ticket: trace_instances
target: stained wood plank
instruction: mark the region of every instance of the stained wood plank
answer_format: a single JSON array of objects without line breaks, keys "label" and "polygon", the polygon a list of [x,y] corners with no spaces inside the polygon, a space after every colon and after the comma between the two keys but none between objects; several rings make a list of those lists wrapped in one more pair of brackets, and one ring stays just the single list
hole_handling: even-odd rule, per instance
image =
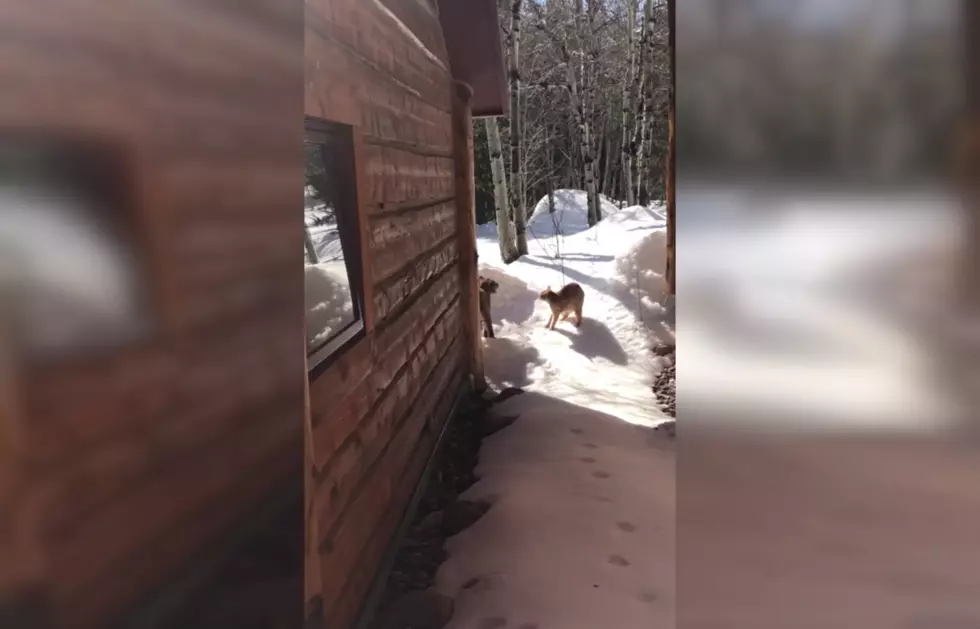
[{"label": "stained wood plank", "polygon": [[[332,413],[346,406],[346,397],[370,374],[377,375],[377,357],[398,344],[408,331],[424,322],[429,326],[435,319],[437,313],[458,289],[458,279],[447,274],[439,277],[422,291],[417,293],[402,316],[386,322],[378,334],[373,334],[340,355],[327,371],[315,374],[310,384],[311,392],[312,422],[315,429]],[[390,379],[375,385],[379,394]]]},{"label": "stained wood plank", "polygon": [[365,147],[365,187],[363,201],[373,210],[383,210],[392,205],[413,202],[420,202],[454,196],[455,186],[453,175],[453,162],[450,156],[441,157],[415,154],[392,147],[367,143]]},{"label": "stained wood plank", "polygon": [[[401,317],[370,340],[359,345],[364,357],[358,357],[357,372],[342,385],[339,372],[332,371],[311,383],[311,401],[313,416],[313,449],[315,453],[314,466],[320,470],[350,437],[391,384],[399,370],[406,364],[412,354],[458,292],[457,280],[452,274],[448,274],[435,284]],[[325,415],[329,415],[329,422],[319,421]]]},{"label": "stained wood plank", "polygon": [[252,463],[254,469],[261,469],[266,473],[248,478],[248,486],[240,485],[222,495],[222,500],[208,500],[187,521],[174,523],[178,528],[140,547],[139,552],[101,577],[97,583],[88,584],[86,588],[66,598],[61,608],[66,611],[71,610],[70,617],[63,617],[64,625],[86,629],[104,629],[103,618],[112,616],[119,608],[132,606],[159,584],[160,580],[185,567],[185,557],[192,557],[210,542],[223,534],[234,520],[228,514],[246,514],[255,507],[256,501],[268,496],[270,491],[282,486],[283,479],[299,478],[299,470],[294,469],[302,443],[286,444],[279,452],[266,452],[267,456]]},{"label": "stained wood plank", "polygon": [[448,55],[441,28],[436,15],[418,0],[380,0],[383,5],[408,29],[412,32],[422,45],[432,54],[443,60],[448,66]]},{"label": "stained wood plank", "polygon": [[[301,428],[298,423],[301,407],[285,412],[280,404],[257,409],[255,421],[235,435],[230,435],[222,448],[212,448],[196,457],[191,457],[132,492],[129,497],[117,499],[94,517],[80,523],[71,535],[48,541],[50,556],[58,558],[58,569],[54,585],[56,600],[83,616],[88,609],[94,618],[131,592],[125,584],[141,577],[152,581],[162,568],[175,566],[186,554],[160,555],[160,543],[169,538],[171,543],[188,551],[199,548],[215,530],[201,530],[192,514],[211,505],[221,505],[224,517],[215,523],[216,528],[230,524],[233,513],[240,512],[244,499],[257,499],[254,487],[282,480],[248,472],[263,468],[263,462],[287,449],[299,455]],[[146,553],[151,553],[153,560],[135,561]]]},{"label": "stained wood plank", "polygon": [[433,208],[386,218],[373,219],[370,224],[371,246],[373,250],[373,274],[376,281],[383,282],[403,267],[406,260],[414,259],[433,248],[455,233],[457,229],[455,203],[449,202]]},{"label": "stained wood plank", "polygon": [[359,426],[356,434],[331,461],[327,476],[316,490],[320,497],[318,530],[323,538],[346,517],[345,512],[352,500],[357,500],[356,492],[366,474],[376,463],[397,430],[405,409],[415,404],[423,386],[439,368],[439,362],[444,360],[446,343],[458,335],[458,312],[451,309],[436,325],[403,368],[403,372],[386,392],[385,396],[367,419]]},{"label": "stained wood plank", "polygon": [[[237,222],[273,219],[295,221],[295,214],[285,211],[272,213],[269,208],[280,205],[284,198],[295,198],[297,206],[302,202],[296,191],[302,189],[304,179],[295,164],[278,160],[255,161],[244,156],[233,160],[206,159],[196,156],[181,160],[169,161],[154,173],[160,182],[170,191],[167,197],[168,212],[175,223],[202,218],[202,214],[210,219],[227,221],[229,226]],[[265,252],[255,251],[260,255]]]},{"label": "stained wood plank", "polygon": [[[141,278],[151,285],[174,273],[174,319],[143,347],[27,374],[24,449],[39,480],[44,516],[37,524],[63,626],[106,626],[105,616],[152,585],[170,567],[188,560],[288,466],[299,462],[283,455],[300,436],[284,417],[297,415],[283,400],[294,399],[303,342],[296,336],[296,297],[302,289],[286,266],[289,249],[298,250],[298,223],[288,218],[290,198],[299,212],[298,144],[302,127],[293,114],[303,86],[301,13],[276,5],[256,11],[233,3],[185,0],[114,3],[111,9],[67,0],[52,0],[41,10],[18,2],[0,5],[4,34],[0,41],[0,79],[10,96],[0,106],[2,125],[88,131],[118,139],[132,159],[141,194],[136,209],[151,218],[136,248],[153,251],[153,272]],[[220,214],[226,238],[211,242],[211,250],[187,251],[179,236],[210,229],[209,221]],[[264,231],[264,240],[229,232],[253,227]],[[193,329],[210,315],[221,320],[220,328]],[[193,509],[193,516],[181,521],[171,507]],[[292,330],[289,343],[277,338],[272,329]],[[275,408],[260,421],[246,413]],[[161,306],[160,322],[171,320]],[[189,345],[168,345],[177,338]]]},{"label": "stained wood plank", "polygon": [[412,458],[397,487],[386,511],[379,519],[379,523],[363,551],[359,560],[349,573],[347,585],[329,610],[331,614],[329,620],[331,626],[346,627],[351,626],[360,610],[373,579],[396,530],[400,519],[416,485],[415,481],[421,474],[434,443],[434,436],[429,433],[423,433],[416,445]]},{"label": "stained wood plank", "polygon": [[[373,581],[384,555],[392,541],[392,537],[405,514],[406,509],[436,442],[440,430],[424,432],[417,443],[407,470],[403,474],[395,494],[363,552],[360,560],[350,573],[348,581],[333,610],[335,615],[331,619],[338,626],[348,626],[360,609],[360,605]],[[455,375],[432,417],[448,418],[457,394],[464,383],[461,370]],[[461,365],[460,358],[456,357],[454,364]]]},{"label": "stained wood plank", "polygon": [[[193,450],[210,445],[220,447],[220,439],[230,431],[237,431],[254,407],[294,389],[298,400],[301,369],[298,355],[303,343],[284,338],[278,344],[249,346],[232,334],[230,344],[249,350],[245,352],[190,352],[180,359],[170,354],[136,354],[91,373],[65,370],[60,377],[39,378],[35,395],[48,403],[34,405],[30,433],[38,447],[32,449],[35,464],[58,465],[59,473],[50,479],[44,494],[51,505],[44,524],[48,535],[62,531],[123,491],[144,482]],[[258,325],[270,326],[268,318]]]},{"label": "stained wood plank", "polygon": [[360,2],[334,1],[325,6],[323,0],[306,4],[307,38],[319,38],[348,53],[357,64],[357,76],[396,87],[405,93],[415,95],[446,112],[449,112],[449,95],[446,89],[449,79],[449,64],[444,50],[423,50],[418,44],[417,38],[407,32],[384,6],[372,0]]},{"label": "stained wood plank", "polygon": [[[434,375],[419,394],[416,407],[408,409],[405,419],[395,436],[362,487],[357,491],[357,498],[339,527],[330,533],[321,546],[323,572],[321,576],[327,618],[332,617],[332,608],[349,579],[349,573],[361,558],[364,549],[381,516],[393,500],[397,487],[401,482],[412,453],[426,426],[428,414],[436,407],[440,391],[445,391],[458,365],[443,360]],[[455,353],[457,339],[448,349],[447,353]]]},{"label": "stained wood plank", "polygon": [[[162,93],[206,91],[232,99],[243,95],[240,90],[249,89],[256,100],[240,103],[244,107],[270,103],[274,97],[258,88],[260,84],[272,84],[283,89],[295,89],[296,62],[302,53],[301,43],[296,42],[302,26],[296,23],[291,29],[271,30],[262,22],[236,18],[233,12],[203,12],[196,3],[179,1],[166,3],[120,3],[110,11],[94,11],[89,7],[68,1],[53,1],[50,12],[33,12],[29,5],[5,3],[2,9],[3,22],[11,27],[4,39],[22,47],[32,62],[19,68],[28,72],[33,70],[31,63],[43,64],[46,54],[62,58],[60,65],[66,76],[83,68],[86,75],[99,69],[135,88],[152,88],[155,84]],[[211,83],[199,78],[210,75]]]},{"label": "stained wood plank", "polygon": [[[366,135],[384,140],[397,141],[444,151],[450,150],[449,122],[450,114],[448,110],[434,105],[423,96],[410,93],[387,82],[364,80],[363,71],[359,71],[358,62],[349,51],[315,35],[307,41],[307,69],[306,110],[307,114],[361,126]],[[448,76],[444,88],[448,97]]]},{"label": "stained wood plank", "polygon": [[455,264],[457,257],[457,243],[455,237],[449,237],[444,242],[437,245],[435,249],[405,263],[400,271],[380,285],[376,286],[374,295],[376,315],[380,321],[393,312],[430,279],[440,274]]}]

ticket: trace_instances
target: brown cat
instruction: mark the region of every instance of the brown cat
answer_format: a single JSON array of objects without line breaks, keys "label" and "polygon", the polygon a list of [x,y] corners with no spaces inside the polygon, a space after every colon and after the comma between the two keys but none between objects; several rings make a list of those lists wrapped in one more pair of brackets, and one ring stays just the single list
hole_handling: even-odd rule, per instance
[{"label": "brown cat", "polygon": [[479,275],[479,308],[484,327],[484,338],[495,338],[492,325],[491,312],[491,303],[490,296],[496,292],[499,287],[498,283],[491,279]]},{"label": "brown cat", "polygon": [[576,316],[576,327],[580,327],[582,323],[582,311],[584,299],[584,291],[579,284],[573,282],[564,286],[556,293],[549,288],[541,292],[539,298],[550,305],[552,313],[546,326],[548,330],[553,330],[559,319],[566,320],[573,311]]}]

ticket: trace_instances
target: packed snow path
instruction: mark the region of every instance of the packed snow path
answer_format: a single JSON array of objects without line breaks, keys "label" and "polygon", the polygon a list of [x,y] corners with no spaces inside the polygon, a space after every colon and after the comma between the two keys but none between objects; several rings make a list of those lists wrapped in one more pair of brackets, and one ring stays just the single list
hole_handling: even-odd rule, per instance
[{"label": "packed snow path", "polygon": [[[493,387],[520,386],[528,392],[495,407],[494,413],[520,416],[514,424],[484,441],[477,470],[480,480],[460,498],[489,501],[493,508],[474,525],[448,541],[449,558],[440,568],[436,588],[455,599],[455,611],[449,629],[592,629],[605,626],[620,629],[674,627],[674,456],[671,442],[652,427],[669,419],[657,409],[651,387],[657,367],[651,348],[659,341],[671,341],[663,300],[664,219],[660,210],[638,207],[621,210],[604,202],[606,217],[596,228],[587,227],[583,192],[558,191],[554,215],[543,199],[529,221],[529,255],[507,266],[501,262],[494,225],[479,227],[481,273],[501,284],[492,304],[496,338],[485,340],[486,376]],[[573,281],[585,288],[584,323],[577,329],[571,320],[558,323],[554,331],[544,329],[551,311],[537,294]]]}]

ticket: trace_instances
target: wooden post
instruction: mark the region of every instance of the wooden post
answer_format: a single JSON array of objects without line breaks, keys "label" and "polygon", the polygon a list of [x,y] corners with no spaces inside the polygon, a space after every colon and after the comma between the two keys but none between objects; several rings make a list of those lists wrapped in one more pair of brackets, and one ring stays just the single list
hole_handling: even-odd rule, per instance
[{"label": "wooden post", "polygon": [[457,217],[458,261],[460,272],[460,299],[463,310],[463,331],[469,371],[475,391],[481,392],[486,389],[483,362],[479,307],[478,267],[476,246],[475,175],[471,102],[472,90],[468,84],[457,81],[453,83],[452,114],[453,150],[455,166],[455,186]]},{"label": "wooden post", "polygon": [[668,46],[670,58],[670,84],[668,114],[668,151],[666,169],[666,214],[667,218],[666,241],[666,264],[665,275],[670,295],[676,295],[675,231],[676,227],[675,211],[676,195],[675,111],[676,101],[676,39],[675,0],[668,0],[667,4],[668,14]]},{"label": "wooden post", "polygon": [[[309,375],[306,356],[304,351],[304,413],[302,418],[304,434],[304,591],[304,620],[309,619],[311,615],[322,613],[318,601],[322,599],[320,564],[318,545],[318,512],[314,495],[316,487],[313,474],[314,460],[313,449],[311,408],[309,388]],[[304,325],[304,348],[306,338]]]},{"label": "wooden post", "polygon": [[963,264],[961,293],[964,298],[966,309],[971,312],[980,311],[980,182],[980,103],[980,3],[970,1],[962,3],[963,47],[964,55],[966,110],[964,127],[957,138],[957,182],[961,195],[967,230]]}]

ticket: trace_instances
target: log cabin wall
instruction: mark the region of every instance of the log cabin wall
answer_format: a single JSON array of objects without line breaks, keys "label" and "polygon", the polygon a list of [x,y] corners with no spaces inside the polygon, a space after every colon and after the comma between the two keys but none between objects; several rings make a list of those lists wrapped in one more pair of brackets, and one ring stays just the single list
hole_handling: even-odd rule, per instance
[{"label": "log cabin wall", "polygon": [[313,494],[307,517],[307,599],[309,614],[322,615],[328,628],[348,627],[357,613],[440,432],[463,385],[467,368],[458,260],[452,126],[452,77],[435,3],[424,0],[308,0],[306,7],[306,116],[354,126],[357,185],[366,299],[365,336],[340,354],[324,370],[313,369],[310,382],[312,461],[309,472]]},{"label": "log cabin wall", "polygon": [[[116,2],[105,12],[87,3],[52,0],[42,7],[26,2],[5,3],[2,10],[0,129],[3,133],[81,135],[113,139],[125,165],[119,179],[132,184],[134,201],[119,218],[135,227],[128,245],[144,254],[140,283],[155,288],[148,332],[127,346],[18,367],[18,408],[0,413],[0,433],[16,436],[16,443],[4,438],[3,506],[20,538],[31,543],[38,569],[29,578],[47,578],[45,590],[65,627],[105,627],[109,617],[140,598],[223,535],[284,482],[302,483],[303,352],[300,206],[302,121],[297,117],[302,91],[303,24],[298,4],[280,3],[206,3],[184,0]],[[12,563],[0,561],[0,585],[17,586]],[[66,269],[78,262],[66,256]]]}]

